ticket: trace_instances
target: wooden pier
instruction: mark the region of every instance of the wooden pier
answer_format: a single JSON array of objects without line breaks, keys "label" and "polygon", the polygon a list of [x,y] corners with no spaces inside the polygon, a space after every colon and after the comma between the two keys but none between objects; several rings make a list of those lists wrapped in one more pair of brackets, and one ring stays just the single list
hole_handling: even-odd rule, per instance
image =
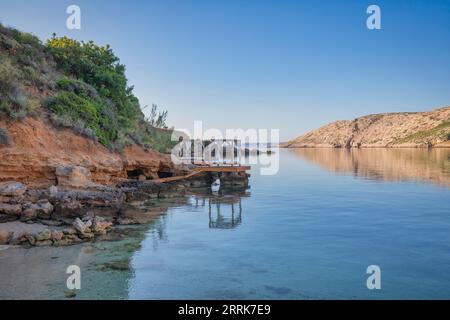
[{"label": "wooden pier", "polygon": [[178,181],[187,179],[196,175],[203,172],[244,172],[249,170],[252,168],[249,166],[199,166],[194,168],[193,168],[191,172],[185,175],[169,177],[157,179],[152,180],[152,181],[162,183]]}]

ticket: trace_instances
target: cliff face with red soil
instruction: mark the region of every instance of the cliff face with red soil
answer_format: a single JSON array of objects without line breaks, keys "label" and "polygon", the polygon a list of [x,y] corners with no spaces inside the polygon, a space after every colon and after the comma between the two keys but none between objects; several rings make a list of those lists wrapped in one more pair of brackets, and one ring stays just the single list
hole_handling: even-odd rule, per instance
[{"label": "cliff face with red soil", "polygon": [[69,129],[56,129],[51,123],[41,118],[33,118],[29,117],[19,121],[12,121],[5,119],[0,119],[0,127],[7,131],[11,140],[9,145],[0,145],[0,181],[19,181],[31,186],[44,187],[58,184],[57,178],[57,168],[62,166],[75,167],[84,167],[83,172],[87,172],[88,179],[93,183],[112,185],[130,176],[150,179],[158,177],[158,172],[177,172],[170,160],[170,156],[151,150],[145,150],[136,144],[126,147],[122,154],[112,152],[99,143],[77,134]]}]

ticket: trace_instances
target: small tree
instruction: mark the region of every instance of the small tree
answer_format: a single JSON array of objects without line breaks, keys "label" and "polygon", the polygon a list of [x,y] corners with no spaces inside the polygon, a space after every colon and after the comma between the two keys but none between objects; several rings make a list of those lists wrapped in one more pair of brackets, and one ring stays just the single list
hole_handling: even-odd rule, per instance
[{"label": "small tree", "polygon": [[[152,126],[158,128],[167,128],[166,121],[168,113],[168,111],[157,112],[158,106],[155,104],[153,104],[150,113],[148,117],[146,117],[146,121]],[[146,108],[145,106],[144,109]]]}]

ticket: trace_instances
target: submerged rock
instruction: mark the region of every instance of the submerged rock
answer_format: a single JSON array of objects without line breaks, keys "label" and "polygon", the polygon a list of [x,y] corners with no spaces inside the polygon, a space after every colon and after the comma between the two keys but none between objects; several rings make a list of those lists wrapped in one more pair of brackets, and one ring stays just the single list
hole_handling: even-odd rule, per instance
[{"label": "submerged rock", "polygon": [[125,258],[123,259],[117,260],[103,263],[98,265],[98,269],[102,271],[126,271],[130,269],[129,260]]},{"label": "submerged rock", "polygon": [[74,291],[69,291],[65,292],[65,297],[68,298],[72,298],[76,297],[76,292]]}]

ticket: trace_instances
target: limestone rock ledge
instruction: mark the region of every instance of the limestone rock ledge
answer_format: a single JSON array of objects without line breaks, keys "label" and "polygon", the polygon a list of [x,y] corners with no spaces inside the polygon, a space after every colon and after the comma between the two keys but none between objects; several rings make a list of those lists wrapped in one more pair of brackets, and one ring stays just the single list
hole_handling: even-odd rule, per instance
[{"label": "limestone rock ledge", "polygon": [[[113,187],[95,184],[88,180],[81,179],[89,186],[83,189],[67,187],[75,185],[80,177],[75,174],[75,182],[69,179],[62,185],[45,188],[31,188],[19,182],[0,182],[0,245],[49,246],[62,246],[80,243],[86,241],[91,241],[103,236],[116,225],[146,224],[166,212],[169,207],[176,205],[182,205],[188,203],[188,193],[197,188],[209,190],[211,182],[217,178],[216,174],[204,173],[191,179],[179,182],[165,183],[160,183],[152,181],[126,180]],[[232,188],[247,189],[249,174],[242,173],[224,173],[220,177],[224,188]]]},{"label": "limestone rock ledge", "polygon": [[[20,121],[12,121],[5,119],[0,119],[0,127],[9,133],[10,142],[7,146],[0,144],[0,181],[15,181],[24,183],[29,186],[46,187],[60,183],[64,184],[71,175],[71,181],[76,183],[71,187],[85,187],[82,177],[87,176],[94,184],[113,185],[119,181],[126,179],[131,175],[139,174],[148,179],[157,178],[160,171],[174,173],[180,170],[171,164],[170,155],[160,153],[150,149],[145,149],[137,145],[132,145],[125,148],[121,154],[109,150],[99,143],[80,135],[69,129],[57,129],[49,121],[42,118],[33,118],[29,117]],[[80,179],[75,182],[76,175]]]}]

